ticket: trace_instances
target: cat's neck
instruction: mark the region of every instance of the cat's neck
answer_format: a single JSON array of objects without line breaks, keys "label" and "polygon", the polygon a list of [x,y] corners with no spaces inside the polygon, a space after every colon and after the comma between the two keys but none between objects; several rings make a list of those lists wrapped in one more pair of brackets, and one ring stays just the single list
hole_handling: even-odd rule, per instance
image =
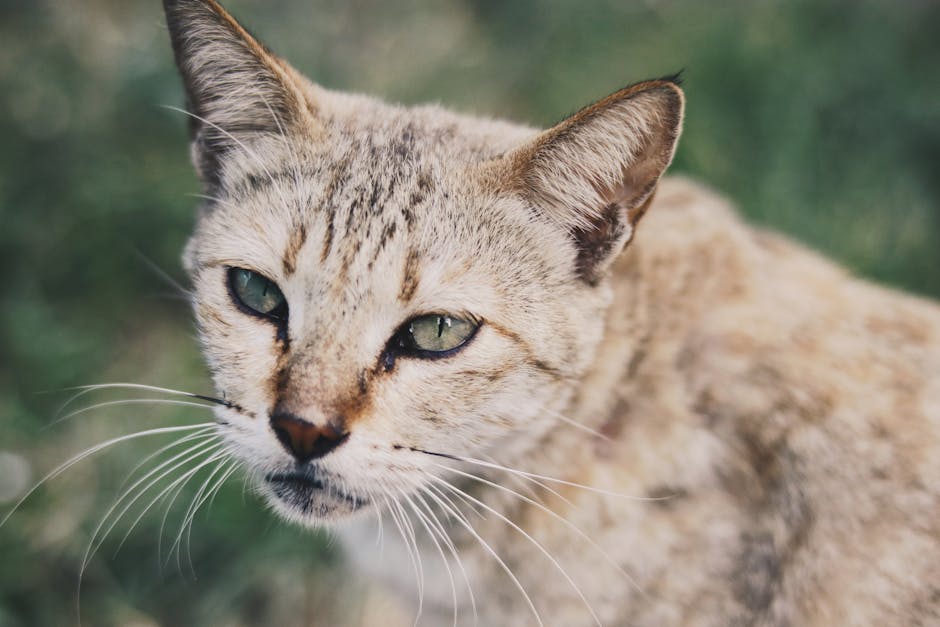
[{"label": "cat's neck", "polygon": [[613,268],[611,279],[612,301],[607,313],[606,328],[594,360],[569,408],[569,412],[593,428],[603,431],[616,431],[616,421],[630,395],[644,395],[645,377],[673,371],[685,343],[709,313],[733,300],[752,295],[754,268],[759,262],[752,234],[733,213],[725,201],[698,185],[683,179],[667,178],[662,183],[645,222],[641,226],[643,236],[631,244]]}]

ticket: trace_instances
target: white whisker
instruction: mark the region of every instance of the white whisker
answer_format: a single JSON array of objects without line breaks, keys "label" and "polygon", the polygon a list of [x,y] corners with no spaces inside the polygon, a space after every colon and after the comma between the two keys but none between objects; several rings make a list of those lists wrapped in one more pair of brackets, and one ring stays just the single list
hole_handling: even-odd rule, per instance
[{"label": "white whisker", "polygon": [[212,432],[216,425],[212,424],[205,427],[204,429],[177,439],[151,453],[138,462],[135,466],[127,475],[118,488],[118,492],[122,491],[127,484],[134,479],[136,473],[148,463],[166,452],[174,448],[195,440],[206,440],[213,437],[217,437],[217,434]]},{"label": "white whisker", "polygon": [[301,183],[301,173],[300,163],[293,145],[291,144],[279,117],[271,106],[268,100],[263,94],[263,90],[259,90],[261,98],[272,117],[279,131],[279,135],[287,151],[292,164],[292,176],[294,180],[294,184],[297,189],[300,189]]},{"label": "white whisker", "polygon": [[453,615],[453,626],[457,627],[458,607],[456,585],[450,565],[446,556],[433,530],[431,524],[422,511],[417,507],[412,499],[402,491],[401,496],[413,511],[424,528],[441,558],[448,576],[452,591]]},{"label": "white whisker", "polygon": [[[591,615],[597,625],[602,627],[602,624],[594,609],[578,585],[551,553],[531,535],[507,517],[478,499],[465,493],[468,498],[501,520],[530,542],[535,548],[545,556],[565,579],[576,593]],[[445,480],[428,473],[428,477],[443,484],[453,492],[464,492]]]},{"label": "white whisker", "polygon": [[234,202],[218,197],[200,193],[187,193],[186,195],[191,197],[216,203],[224,207],[234,209],[238,207]]},{"label": "white whisker", "polygon": [[197,403],[189,401],[183,401],[171,399],[162,399],[146,398],[144,399],[125,399],[101,402],[72,412],[64,416],[53,421],[50,426],[66,421],[74,417],[97,409],[114,406],[146,404],[155,405],[167,405],[193,407],[212,409],[213,406],[202,403]]},{"label": "white whisker", "polygon": [[[384,547],[384,526],[382,513],[384,508],[376,506],[372,508],[376,517],[377,525],[376,542],[376,546],[379,550],[381,554]],[[374,495],[370,492],[370,500],[375,501]]]},{"label": "white whisker", "polygon": [[207,505],[207,512],[211,512],[215,499],[225,482],[239,469],[240,465],[237,459],[233,459],[230,463],[230,470],[228,470],[222,479],[213,489]]},{"label": "white whisker", "polygon": [[[258,154],[252,150],[244,143],[227,130],[205,118],[184,109],[170,105],[161,105],[165,108],[191,117],[207,125],[221,133],[237,145],[247,155],[252,158],[265,174],[269,180],[274,181],[274,177]],[[278,186],[273,186],[285,208],[290,206],[283,194],[282,189]]]},{"label": "white whisker", "polygon": [[193,292],[182,285],[168,273],[137,249],[133,248],[135,255],[144,262],[147,267],[166,283],[177,291],[188,301],[194,296]]},{"label": "white whisker", "polygon": [[428,490],[428,486],[423,485],[418,487],[418,492],[416,495],[416,499],[420,506],[422,506],[429,517],[433,522],[439,536],[460,570],[469,595],[475,626],[478,621],[478,615],[475,598],[471,582],[462,560],[454,544],[433,509],[424,499]]},{"label": "white whisker", "polygon": [[[227,451],[216,449],[211,455],[189,470],[183,475],[175,480],[165,488],[151,504],[151,506],[161,499],[172,490],[174,491],[164,516],[161,522],[161,527],[160,532],[162,541],[163,526],[166,520],[166,515],[172,508],[173,504],[180,493],[191,480],[204,468],[209,465],[225,459],[230,455]],[[173,554],[173,548],[168,549],[167,558],[162,564],[163,569],[167,566]],[[182,574],[182,567],[179,554],[177,554],[177,565],[180,573]],[[162,551],[160,542],[158,542],[158,560]]]},{"label": "white whisker", "polygon": [[[521,476],[509,473],[509,477],[518,485],[528,491],[534,498],[538,498],[537,492],[533,489],[533,485],[549,493],[571,507],[576,508],[575,504],[569,499],[553,488],[545,482],[534,478]],[[487,456],[486,462],[496,463],[492,457]]]},{"label": "white whisker", "polygon": [[[137,501],[162,479],[171,473],[215,447],[221,446],[218,442],[200,442],[166,460],[151,470],[135,482],[120,495],[104,514],[94,531],[82,561],[84,568],[113,529],[133,505]],[[103,533],[100,541],[96,542],[98,535],[116,510],[135,490],[137,495],[128,501]],[[137,489],[147,481],[143,489]]]},{"label": "white whisker", "polygon": [[249,156],[254,159],[256,163],[269,178],[273,180],[272,175],[259,155],[250,149],[247,145],[232,134],[217,124],[203,117],[182,108],[172,105],[160,105],[161,107],[190,117],[216,130],[232,141]]},{"label": "white whisker", "polygon": [[182,482],[175,485],[171,484],[166,491],[164,490],[151,502],[150,507],[156,504],[161,500],[166,502],[166,506],[163,513],[157,535],[157,550],[158,564],[161,572],[171,560],[172,556],[172,550],[168,550],[165,561],[163,558],[163,542],[169,516],[177,499],[185,488],[186,482]]},{"label": "white whisker", "polygon": [[27,492],[0,521],[1,528],[10,517],[36,490],[47,482],[57,477],[76,464],[100,451],[120,443],[147,436],[179,432],[189,430],[202,429],[208,426],[214,426],[214,423],[198,423],[200,424],[155,428],[120,436],[94,446],[73,457],[46,475]]},{"label": "white whisker", "polygon": [[[201,463],[200,465],[192,469],[194,472],[187,471],[187,473],[170,484],[153,498],[149,504],[140,512],[126,532],[115,550],[115,554],[119,551],[130,535],[149,510],[161,500],[165,498],[166,494],[175,488],[177,494],[183,489],[188,481],[182,479],[186,477],[191,477],[203,467]],[[216,448],[200,452],[200,455],[209,454],[212,456],[206,459],[204,463],[210,463],[222,457]],[[159,558],[160,552],[159,547],[157,553]],[[192,457],[187,463],[196,458]]]},{"label": "white whisker", "polygon": [[554,411],[543,407],[541,410],[549,414],[554,418],[563,422],[577,429],[609,442],[614,442],[614,440],[608,436],[594,429]]},{"label": "white whisker", "polygon": [[414,554],[404,527],[404,523],[401,517],[400,505],[392,498],[386,497],[384,500],[389,513],[392,518],[405,546],[412,564],[416,582],[416,586],[418,593],[418,608],[415,622],[417,623],[422,611],[423,596],[422,579],[419,575],[418,561]]},{"label": "white whisker", "polygon": [[[77,584],[77,596],[80,600],[82,582],[84,573],[93,556],[101,546],[109,533],[126,512],[126,507],[104,533],[100,541],[95,545],[95,535],[93,535],[82,561]],[[202,462],[194,468],[189,470],[158,494],[137,517],[131,527],[122,539],[118,549],[126,541],[133,529],[152,505],[156,502],[177,483],[183,484],[205,464],[211,462],[213,458]],[[205,451],[201,451],[168,470],[152,481],[148,485],[134,500],[146,492],[157,482],[175,469],[197,457]]]},{"label": "white whisker", "polygon": [[398,500],[394,498],[393,503],[396,507],[402,520],[403,527],[407,533],[414,551],[414,555],[417,563],[418,579],[419,602],[414,624],[417,625],[422,614],[425,590],[425,575],[419,547],[413,525],[404,508]]},{"label": "white whisker", "polygon": [[[531,598],[517,577],[500,556],[496,552],[479,534],[459,512],[455,512],[441,499],[436,496],[432,490],[427,493],[446,511],[450,511],[458,522],[463,526],[491,556],[509,577],[515,586],[520,592],[539,626],[544,627],[544,624]],[[450,484],[442,479],[438,480],[443,483],[446,487],[451,488]]]},{"label": "white whisker", "polygon": [[78,392],[68,399],[57,411],[55,415],[58,417],[74,402],[78,399],[95,391],[110,389],[118,389],[139,390],[200,399],[224,405],[227,404],[226,401],[205,395],[168,388],[137,383],[119,382],[111,382],[113,383],[94,384],[65,388],[65,391],[78,390]]},{"label": "white whisker", "polygon": [[[187,561],[191,573],[195,576],[195,570],[191,554],[191,534],[195,517],[199,510],[215,493],[229,476],[235,471],[237,462],[226,465],[226,461],[230,459],[231,455],[227,453],[219,458],[220,462],[212,471],[203,483],[193,500],[185,515],[176,541],[177,545],[177,559],[184,543],[186,547]],[[209,487],[215,476],[219,476],[214,485]]]},{"label": "white whisker", "polygon": [[538,508],[563,524],[573,531],[593,548],[639,592],[646,597],[645,592],[628,572],[618,563],[595,541],[576,525],[550,508],[507,487],[478,476],[439,464],[436,465],[441,468],[508,493]]},{"label": "white whisker", "polygon": [[671,496],[657,497],[645,497],[628,495],[578,483],[550,476],[515,469],[495,463],[463,456],[438,453],[419,449],[410,449],[416,452],[451,460],[476,465],[522,476],[577,488],[600,495],[642,502],[653,502],[671,499]]}]

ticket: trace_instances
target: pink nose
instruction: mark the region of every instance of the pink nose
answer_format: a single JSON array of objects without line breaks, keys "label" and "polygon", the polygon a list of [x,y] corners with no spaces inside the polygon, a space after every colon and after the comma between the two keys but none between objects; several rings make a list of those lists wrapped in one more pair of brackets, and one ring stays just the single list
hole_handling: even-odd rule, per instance
[{"label": "pink nose", "polygon": [[321,427],[302,419],[293,414],[275,410],[270,417],[270,422],[276,436],[290,454],[301,464],[313,459],[325,456],[344,442],[350,433],[341,431],[328,424]]}]

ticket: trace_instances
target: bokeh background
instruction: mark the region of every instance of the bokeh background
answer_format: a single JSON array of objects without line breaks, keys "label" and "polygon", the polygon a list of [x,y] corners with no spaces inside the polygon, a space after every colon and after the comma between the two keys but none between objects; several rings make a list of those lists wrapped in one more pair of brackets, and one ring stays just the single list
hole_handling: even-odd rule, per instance
[{"label": "bokeh background", "polygon": [[[861,275],[934,297],[940,296],[940,8],[936,1],[729,1],[666,0],[577,2],[520,0],[417,0],[413,1],[229,0],[228,7],[269,45],[328,87],[366,92],[404,103],[437,100],[461,110],[546,125],[627,83],[684,69],[689,108],[685,133],[673,170],[707,182],[733,198],[750,220],[783,230],[838,259]],[[106,407],[52,424],[70,386],[111,381],[134,381],[195,391],[210,391],[193,338],[189,309],[160,272],[183,281],[178,257],[193,221],[198,185],[189,168],[184,118],[158,105],[182,102],[158,0],[0,0],[0,517],[40,477],[65,459],[107,438],[151,427],[188,424],[208,419],[204,409],[137,405]],[[81,618],[84,625],[329,625],[341,621],[342,607],[355,608],[356,586],[350,586],[328,538],[294,529],[273,519],[235,475],[193,525],[191,550],[178,561],[166,553],[201,480],[194,480],[171,507],[160,544],[166,502],[158,503],[118,547],[140,507],[133,508],[86,567],[81,586]],[[169,440],[156,437],[113,447],[43,486],[0,528],[0,627],[77,624],[80,564],[96,527],[135,464]],[[75,407],[135,396],[121,392],[90,395]]]}]

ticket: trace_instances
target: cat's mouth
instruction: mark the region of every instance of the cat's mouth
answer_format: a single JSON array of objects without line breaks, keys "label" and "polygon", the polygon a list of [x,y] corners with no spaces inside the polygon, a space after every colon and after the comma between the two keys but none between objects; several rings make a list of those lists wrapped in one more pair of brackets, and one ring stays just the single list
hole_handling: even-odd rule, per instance
[{"label": "cat's mouth", "polygon": [[337,486],[335,480],[331,481],[328,475],[312,467],[308,466],[285,471],[269,473],[264,479],[265,485],[280,507],[285,509],[290,517],[300,516],[306,518],[319,519],[352,513],[368,505],[370,499],[350,493]]}]

